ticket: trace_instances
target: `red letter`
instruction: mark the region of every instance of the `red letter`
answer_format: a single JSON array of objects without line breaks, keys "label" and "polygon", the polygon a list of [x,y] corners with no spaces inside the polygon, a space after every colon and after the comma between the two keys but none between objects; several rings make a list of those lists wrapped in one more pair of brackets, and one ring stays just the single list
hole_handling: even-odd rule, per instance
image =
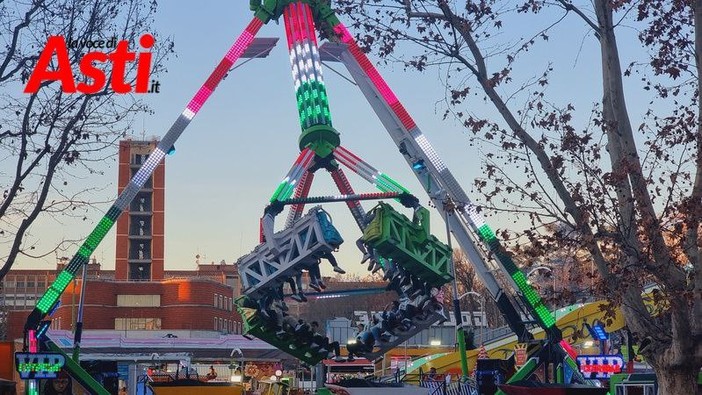
[{"label": "red letter", "polygon": [[126,63],[135,60],[136,55],[128,50],[128,41],[122,40],[117,45],[116,49],[109,56],[109,57],[113,64],[113,72],[111,80],[111,86],[116,93],[129,93],[131,90],[131,85],[124,82],[125,76]]},{"label": "red letter", "polygon": [[[140,52],[138,61],[135,91],[137,93],[146,93],[147,91],[151,66],[151,52]],[[144,49],[148,49],[152,47],[155,41],[152,35],[148,34],[143,34],[140,39],[140,44]]]},{"label": "red letter", "polygon": [[105,74],[98,68],[92,65],[92,61],[103,62],[108,61],[108,56],[101,52],[89,52],[84,55],[80,63],[80,70],[85,76],[94,80],[93,84],[89,84],[82,82],[77,85],[77,90],[82,93],[87,94],[91,94],[99,92],[105,85],[106,79]]},{"label": "red letter", "polygon": [[[61,81],[63,93],[75,93],[76,90],[65,40],[62,36],[51,36],[48,40],[45,48],[40,55],[34,70],[32,73],[24,90],[25,93],[34,93],[38,92],[40,86],[43,81],[52,80]],[[48,70],[54,52],[56,52],[57,58],[57,69],[53,71]]]}]

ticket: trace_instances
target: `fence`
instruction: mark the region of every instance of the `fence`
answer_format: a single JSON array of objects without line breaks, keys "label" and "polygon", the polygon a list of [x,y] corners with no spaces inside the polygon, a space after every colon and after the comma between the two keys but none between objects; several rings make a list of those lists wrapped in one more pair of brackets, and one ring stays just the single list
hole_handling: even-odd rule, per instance
[{"label": "fence", "polygon": [[469,379],[465,380],[450,381],[450,376],[446,377],[439,375],[432,379],[425,376],[420,381],[420,386],[428,389],[428,395],[478,395],[477,387],[473,381]]}]

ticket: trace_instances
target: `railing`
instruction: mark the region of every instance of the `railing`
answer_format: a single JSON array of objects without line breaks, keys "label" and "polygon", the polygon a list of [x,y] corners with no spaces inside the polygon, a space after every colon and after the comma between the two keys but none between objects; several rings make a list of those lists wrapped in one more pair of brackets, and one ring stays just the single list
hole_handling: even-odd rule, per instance
[{"label": "railing", "polygon": [[419,386],[428,389],[427,395],[479,395],[477,389],[477,384],[473,379],[467,378],[459,378],[452,380],[450,375],[437,375],[431,380],[426,373],[407,373],[403,370],[397,369],[393,375],[382,377],[376,377],[377,381],[386,383],[391,382],[397,383],[406,382],[419,383]]},{"label": "railing", "polygon": [[490,329],[482,333],[482,342],[485,343],[491,342],[495,340],[498,340],[512,336],[514,333],[508,325],[501,327]]},{"label": "railing", "polygon": [[457,381],[449,382],[443,377],[436,379],[426,379],[420,381],[420,386],[428,389],[428,395],[478,395],[475,383],[469,380],[467,381]]}]

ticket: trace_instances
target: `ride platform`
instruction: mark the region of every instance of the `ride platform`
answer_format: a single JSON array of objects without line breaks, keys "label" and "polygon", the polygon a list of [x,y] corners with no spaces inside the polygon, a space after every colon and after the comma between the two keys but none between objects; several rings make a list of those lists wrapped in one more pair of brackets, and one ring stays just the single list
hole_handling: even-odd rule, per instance
[{"label": "ride platform", "polygon": [[[375,217],[365,229],[363,235],[364,241],[376,250],[384,258],[391,259],[413,274],[434,287],[440,287],[452,280],[450,268],[451,251],[448,246],[429,233],[428,225],[415,223],[389,205],[381,202],[375,208]],[[427,218],[420,222],[429,222]],[[428,211],[422,207],[420,210]]]},{"label": "ride platform", "polygon": [[291,336],[287,338],[279,338],[273,330],[268,329],[264,320],[256,309],[248,308],[243,306],[244,297],[236,300],[237,309],[241,316],[243,321],[244,336],[253,336],[275,347],[312,366],[316,365],[321,361],[327,357],[327,353],[320,353],[318,348],[301,345]]}]

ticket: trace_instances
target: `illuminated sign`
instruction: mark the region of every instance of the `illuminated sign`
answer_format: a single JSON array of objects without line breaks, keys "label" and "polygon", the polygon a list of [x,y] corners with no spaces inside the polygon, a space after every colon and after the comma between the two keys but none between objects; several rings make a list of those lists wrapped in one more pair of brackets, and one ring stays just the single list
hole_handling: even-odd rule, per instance
[{"label": "illuminated sign", "polygon": [[56,378],[58,373],[65,364],[66,360],[62,354],[54,353],[19,353],[15,353],[16,369],[20,375],[21,379],[33,379]]},{"label": "illuminated sign", "polygon": [[515,364],[518,368],[526,364],[527,358],[527,344],[523,343],[519,343],[515,344]]},{"label": "illuminated sign", "polygon": [[579,366],[579,371],[587,378],[595,378],[599,379],[608,378],[613,374],[621,372],[624,365],[623,357],[616,355],[587,355],[585,356],[578,356],[576,359]]},{"label": "illuminated sign", "polygon": [[586,323],[585,322],[585,326],[588,330],[591,336],[594,340],[603,341],[609,339],[609,333],[605,329],[602,323],[596,322],[591,326]]}]

